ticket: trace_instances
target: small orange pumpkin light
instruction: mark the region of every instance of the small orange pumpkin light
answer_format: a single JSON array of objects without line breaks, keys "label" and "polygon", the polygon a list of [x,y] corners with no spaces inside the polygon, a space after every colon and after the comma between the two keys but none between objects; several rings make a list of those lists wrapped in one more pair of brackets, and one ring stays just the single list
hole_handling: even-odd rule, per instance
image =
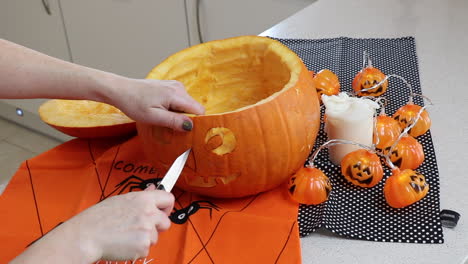
[{"label": "small orange pumpkin light", "polygon": [[376,119],[376,130],[374,134],[374,144],[376,144],[376,149],[383,150],[387,148],[392,146],[397,139],[401,133],[401,129],[399,123],[393,118],[386,115],[379,115]]},{"label": "small orange pumpkin light", "polygon": [[296,172],[290,179],[288,188],[290,196],[294,200],[299,203],[310,205],[317,205],[326,201],[331,191],[332,187],[328,177],[320,170],[316,168],[303,167]]},{"label": "small orange pumpkin light", "polygon": [[[393,164],[401,169],[415,169],[421,165],[424,161],[425,157],[422,145],[414,138],[408,135],[403,135],[398,141],[392,150],[391,147],[387,147],[384,151],[390,158]],[[391,153],[388,152],[391,150]]]},{"label": "small orange pumpkin light", "polygon": [[341,164],[341,171],[346,180],[350,182],[355,185],[368,188],[376,185],[382,179],[383,175],[383,170],[380,159],[376,154],[370,151],[363,149],[359,149],[348,154],[342,159]]},{"label": "small orange pumpkin light", "polygon": [[[376,68],[371,66],[367,66],[367,67],[361,70],[354,78],[352,83],[352,87],[356,94],[363,96],[379,96],[386,92],[388,87],[388,80],[386,80],[386,76],[383,72]],[[368,89],[380,83],[376,88]]]},{"label": "small orange pumpkin light", "polygon": [[376,100],[381,104],[381,111],[379,115],[375,119],[375,128],[373,136],[373,142],[377,150],[381,151],[393,145],[400,135],[402,130],[398,122],[391,117],[387,116],[385,112],[385,108],[387,104],[387,100],[385,97],[381,97]]},{"label": "small orange pumpkin light", "polygon": [[328,95],[329,96],[338,94],[340,90],[340,83],[338,78],[335,73],[327,69],[323,69],[316,74],[313,79],[319,98],[321,99],[322,94]]},{"label": "small orange pumpkin light", "polygon": [[[401,128],[403,129],[412,124],[414,121],[418,113],[422,107],[413,103],[411,99],[410,102],[400,108],[394,113],[393,118],[399,123]],[[431,120],[426,110],[423,110],[415,126],[410,129],[409,134],[414,137],[417,137],[427,132],[431,125]]]},{"label": "small orange pumpkin light", "polygon": [[401,172],[398,168],[392,169],[392,175],[386,181],[384,187],[384,194],[387,204],[395,208],[400,208],[408,206],[420,200],[426,196],[429,190],[429,185],[426,181],[425,177],[421,174],[410,169],[406,169]]}]

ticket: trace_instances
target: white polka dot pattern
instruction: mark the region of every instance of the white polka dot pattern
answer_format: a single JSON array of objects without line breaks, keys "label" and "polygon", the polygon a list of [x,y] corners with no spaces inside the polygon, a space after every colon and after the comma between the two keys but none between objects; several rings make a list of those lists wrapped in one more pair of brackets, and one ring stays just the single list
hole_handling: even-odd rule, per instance
[{"label": "white polka dot pattern", "polygon": [[[439,185],[438,170],[430,131],[416,139],[422,144],[425,154],[425,162],[416,170],[425,176],[427,181],[430,185],[430,190],[426,197],[416,203],[405,208],[395,209],[387,205],[383,193],[384,181],[390,176],[390,170],[385,167],[385,175],[383,180],[377,185],[372,188],[361,188],[348,183],[340,173],[340,168],[332,164],[328,159],[328,150],[321,151],[314,164],[330,178],[333,188],[328,201],[324,204],[313,206],[300,205],[299,210],[298,222],[301,236],[307,236],[321,226],[337,234],[352,238],[374,241],[391,242],[422,243],[443,243],[443,236],[440,218]],[[418,65],[414,37],[408,37],[393,39],[355,39],[342,37],[333,39],[308,40],[294,39],[277,39],[293,50],[302,58],[308,69],[316,72],[326,68],[331,70],[337,74],[340,80],[342,91],[351,91],[351,83],[356,73],[361,69],[363,61],[363,52],[368,50],[374,66],[380,69],[386,74],[396,74],[405,78],[413,87],[415,93],[421,94],[418,69]],[[386,108],[386,114],[391,115],[400,107],[407,103],[409,94],[408,90],[401,80],[390,79],[388,91],[384,95],[389,100],[389,104]],[[315,148],[324,143],[327,139],[322,124],[316,143]],[[417,97],[414,103],[423,105],[421,98]]]}]

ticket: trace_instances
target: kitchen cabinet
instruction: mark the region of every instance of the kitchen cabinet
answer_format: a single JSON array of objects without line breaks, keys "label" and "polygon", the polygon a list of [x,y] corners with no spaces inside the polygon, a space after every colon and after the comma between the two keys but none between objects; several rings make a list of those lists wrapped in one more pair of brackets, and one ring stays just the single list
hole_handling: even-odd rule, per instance
[{"label": "kitchen cabinet", "polygon": [[187,26],[185,15],[184,0],[98,0],[61,0],[62,9],[69,40],[72,60],[76,63],[134,78],[143,78],[155,66],[168,56],[188,46]]},{"label": "kitchen cabinet", "polygon": [[[171,1],[159,0],[102,0],[98,1],[90,0],[37,0],[33,1],[19,0],[1,0],[0,5],[0,37],[64,60],[134,78],[143,78],[155,66],[168,56],[188,46],[188,39],[184,0]],[[41,121],[37,112],[38,107],[46,100],[38,99],[32,100],[0,100],[0,116],[40,132],[62,140],[71,138],[56,131]],[[17,109],[22,109],[22,115],[17,115]]]},{"label": "kitchen cabinet", "polygon": [[266,29],[281,21],[316,1],[314,0],[238,0],[234,1],[230,0],[186,0],[187,14],[187,18],[189,22],[189,35],[191,45],[212,40],[225,38],[242,35],[258,35]]},{"label": "kitchen cabinet", "polygon": [[[60,4],[59,0],[36,0],[32,1],[28,0],[0,0],[0,38],[8,40],[33,49],[57,58],[70,61],[70,53],[68,48],[66,34],[63,21]],[[49,127],[40,120],[37,114],[37,108],[46,100],[38,99],[32,99],[28,100],[0,100],[0,117],[5,118],[47,134],[65,140],[69,138]],[[18,108],[22,110],[22,115],[18,115],[16,112]]]},{"label": "kitchen cabinet", "polygon": [[68,49],[59,0],[46,0],[42,1],[38,0],[31,1],[27,0],[2,0],[0,3],[0,38],[6,39],[19,44],[36,50],[49,55],[55,57],[65,60],[70,60],[70,55]]}]

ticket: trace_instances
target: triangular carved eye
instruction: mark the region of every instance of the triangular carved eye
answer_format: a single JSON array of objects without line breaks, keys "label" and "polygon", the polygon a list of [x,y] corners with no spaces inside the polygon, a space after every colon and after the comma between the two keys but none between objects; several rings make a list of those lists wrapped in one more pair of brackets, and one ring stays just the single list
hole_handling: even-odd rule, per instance
[{"label": "triangular carved eye", "polygon": [[361,170],[361,163],[359,162],[355,164],[354,163],[353,168],[358,168],[356,169]]}]

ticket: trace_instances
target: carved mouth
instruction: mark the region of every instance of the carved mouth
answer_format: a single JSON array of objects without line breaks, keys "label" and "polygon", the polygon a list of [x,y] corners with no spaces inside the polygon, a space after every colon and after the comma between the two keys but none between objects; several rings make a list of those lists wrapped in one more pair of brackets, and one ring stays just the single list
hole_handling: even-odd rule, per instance
[{"label": "carved mouth", "polygon": [[207,188],[214,187],[218,185],[226,185],[238,178],[241,174],[242,173],[237,173],[226,176],[206,176],[208,177],[199,176],[191,177],[187,175],[185,176],[185,180],[188,185],[195,187],[200,187]]},{"label": "carved mouth", "polygon": [[[368,185],[372,182],[372,178],[374,177],[370,177],[364,180],[362,180],[358,178],[356,178],[352,172],[351,168],[349,165],[346,172],[351,179],[356,181],[362,184]],[[360,173],[357,173],[358,176],[362,176],[362,173],[358,172]]]},{"label": "carved mouth", "polygon": [[360,93],[364,95],[370,95],[376,93],[380,93],[384,90],[383,89],[382,85],[380,85],[377,87],[373,89],[365,91],[362,91],[362,90],[367,89],[369,88],[366,88],[362,85],[361,85],[361,92]]},{"label": "carved mouth", "polygon": [[424,184],[423,186],[416,184],[413,182],[411,182],[410,185],[416,193],[418,193],[423,192],[427,185],[428,184]]}]

